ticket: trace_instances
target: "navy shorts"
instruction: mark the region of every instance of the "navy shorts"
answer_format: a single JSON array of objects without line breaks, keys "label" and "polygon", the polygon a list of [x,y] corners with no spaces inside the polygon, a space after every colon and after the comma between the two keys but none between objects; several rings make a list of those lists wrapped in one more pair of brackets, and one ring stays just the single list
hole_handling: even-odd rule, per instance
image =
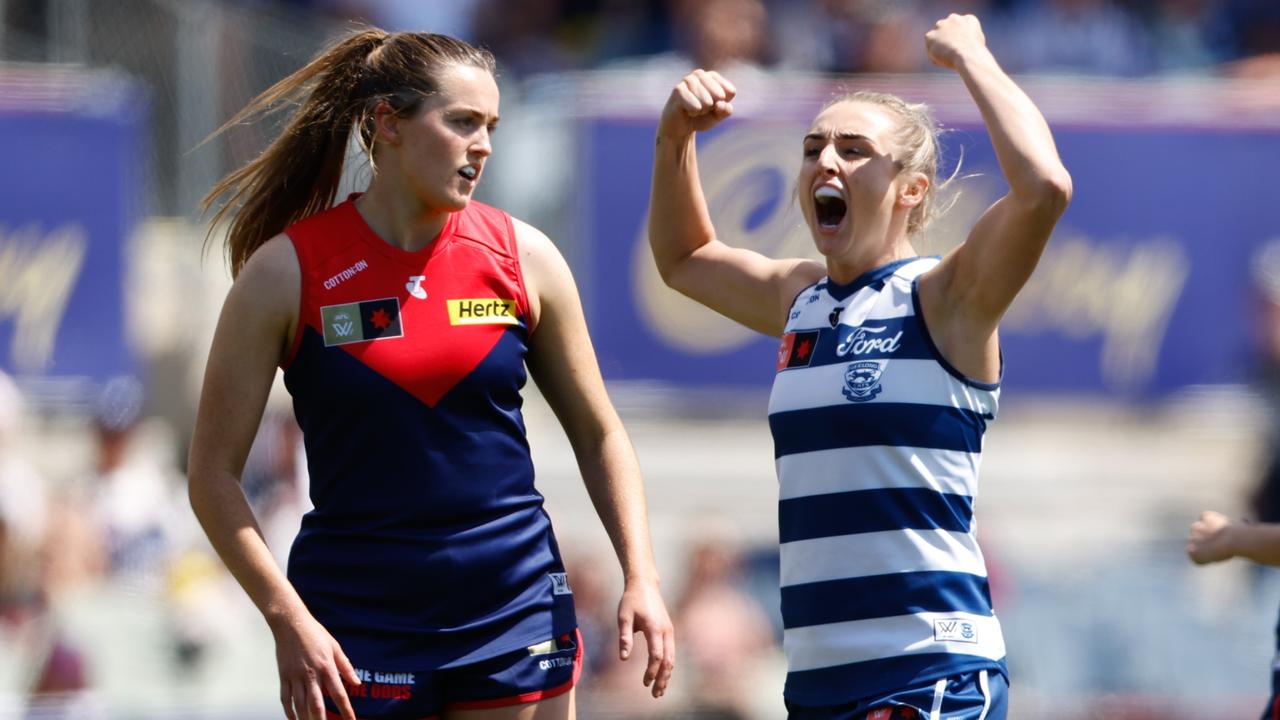
[{"label": "navy shorts", "polygon": [[897,691],[881,696],[844,705],[820,707],[800,706],[788,702],[789,720],[1006,720],[1008,683],[1000,672],[983,670],[959,675]]},{"label": "navy shorts", "polygon": [[[572,689],[580,676],[583,658],[581,636],[576,629],[572,635],[566,635],[523,649],[463,666],[421,671],[409,671],[401,669],[356,667],[363,684],[345,687],[358,720],[434,720],[446,709],[464,710],[494,708],[538,701],[558,696]],[[332,720],[340,718],[332,701],[326,697],[327,715]]]}]

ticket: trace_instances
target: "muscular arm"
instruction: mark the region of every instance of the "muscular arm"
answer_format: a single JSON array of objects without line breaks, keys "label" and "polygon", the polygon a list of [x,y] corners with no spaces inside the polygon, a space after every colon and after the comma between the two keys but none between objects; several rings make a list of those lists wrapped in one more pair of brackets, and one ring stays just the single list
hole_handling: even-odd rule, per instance
[{"label": "muscular arm", "polygon": [[645,499],[639,465],[628,435],[609,400],[595,358],[578,294],[566,262],[542,232],[517,221],[517,239],[536,324],[531,330],[528,364],[532,375],[560,421],[573,448],[588,494],[611,540],[623,572],[625,587],[619,609],[620,653],[624,661],[630,654],[633,631],[644,633],[649,649],[649,660],[644,677],[645,686],[652,683],[655,698],[664,694],[674,663],[675,649],[671,622],[659,592],[659,580],[651,548]]},{"label": "muscular arm", "polygon": [[930,60],[959,74],[980,110],[1010,191],[991,206],[974,226],[965,242],[947,255],[936,269],[920,279],[920,292],[927,320],[943,353],[964,372],[989,377],[997,373],[998,357],[995,336],[998,322],[1033,271],[1057,221],[1073,194],[1071,180],[1059,157],[1048,124],[1031,100],[1002,69],[987,47],[976,17],[953,15],[939,22],[925,38]]},{"label": "muscular arm", "polygon": [[801,289],[821,278],[826,272],[819,263],[800,259],[775,260],[749,250],[731,247],[716,238],[699,179],[696,152],[696,132],[708,129],[730,115],[735,89],[717,73],[698,70],[686,77],[673,91],[659,123],[648,221],[650,245],[660,274],[667,285],[698,302],[754,330],[771,336],[781,336],[790,302]]}]

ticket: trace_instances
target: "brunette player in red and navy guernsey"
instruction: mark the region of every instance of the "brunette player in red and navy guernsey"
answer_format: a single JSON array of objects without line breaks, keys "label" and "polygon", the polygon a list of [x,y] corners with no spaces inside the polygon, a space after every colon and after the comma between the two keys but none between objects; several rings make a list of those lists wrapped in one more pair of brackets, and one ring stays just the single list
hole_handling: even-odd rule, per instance
[{"label": "brunette player in red and navy guernsey", "polygon": [[[232,217],[227,244],[236,280],[224,306],[211,351],[190,459],[191,502],[215,547],[267,620],[276,639],[283,709],[289,719],[573,718],[574,688],[582,660],[571,589],[535,479],[520,408],[527,367],[566,429],[590,493],[621,562],[626,587],[619,607],[620,656],[629,656],[635,631],[644,633],[650,654],[642,680],[662,696],[673,665],[674,641],[652,558],[639,471],[629,440],[606,396],[569,268],[543,233],[471,198],[490,152],[499,106],[491,56],[448,36],[368,30],[355,33],[264,94],[247,112],[309,92],[293,122],[263,156],[214,187],[209,202],[231,195],[217,217]],[[237,481],[278,365],[304,434],[313,503],[290,554],[287,576],[273,563]],[[377,169],[368,191],[330,208],[351,126]]]}]

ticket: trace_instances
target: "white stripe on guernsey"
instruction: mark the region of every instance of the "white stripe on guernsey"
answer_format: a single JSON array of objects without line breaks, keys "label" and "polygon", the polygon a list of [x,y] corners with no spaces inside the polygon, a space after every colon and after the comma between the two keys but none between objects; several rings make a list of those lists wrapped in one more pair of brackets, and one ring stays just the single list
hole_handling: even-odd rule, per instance
[{"label": "white stripe on guernsey", "polygon": [[935,684],[934,696],[930,713],[930,720],[940,720],[940,716],[942,704],[944,698],[946,687],[946,678],[938,680]]},{"label": "white stripe on guernsey", "polygon": [[[790,672],[824,668],[894,657],[943,652],[976,656],[997,660],[1006,656],[998,619],[964,613],[919,613],[919,614],[851,621],[788,629],[784,633],[784,643]],[[934,640],[934,621],[952,619],[971,623],[976,631],[976,643]]]},{"label": "white stripe on guernsey", "polygon": [[[940,405],[950,398],[950,405],[984,414],[994,413],[996,406],[996,393],[967,385],[956,378],[933,359],[891,359],[881,365],[884,371],[879,380],[880,393],[874,398],[876,402]],[[845,384],[844,374],[849,364],[860,359],[851,355],[846,361],[824,366],[780,371],[776,375],[768,409],[770,414],[817,407],[852,404],[841,394]]]},{"label": "white stripe on guernsey", "polygon": [[983,557],[974,537],[968,534],[943,530],[906,529],[819,538],[782,543],[780,547],[780,584],[784,587],[815,582],[900,573],[926,571],[960,572],[982,577],[987,575]]},{"label": "white stripe on guernsey", "polygon": [[981,670],[979,676],[979,685],[984,701],[983,708],[980,715],[977,720],[985,720],[988,714],[990,708],[991,700],[989,687],[988,674],[988,670]]},{"label": "white stripe on guernsey", "polygon": [[938,492],[974,496],[976,491],[967,484],[969,480],[977,477],[981,455],[962,451],[921,449],[891,446],[867,446],[823,450],[786,455],[777,459],[777,474],[781,481],[779,496],[781,500],[824,494],[888,488],[928,488]]}]

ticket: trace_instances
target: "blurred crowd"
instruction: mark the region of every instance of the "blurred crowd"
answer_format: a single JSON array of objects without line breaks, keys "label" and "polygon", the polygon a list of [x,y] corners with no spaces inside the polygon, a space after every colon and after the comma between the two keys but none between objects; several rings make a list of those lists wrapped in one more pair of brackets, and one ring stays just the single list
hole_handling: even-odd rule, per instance
[{"label": "blurred crowd", "polygon": [[[0,717],[115,717],[95,691],[105,655],[84,634],[67,630],[65,619],[78,608],[106,603],[111,597],[140,608],[159,608],[161,647],[145,647],[147,639],[105,629],[115,643],[139,642],[124,654],[140,662],[140,675],[162,666],[176,679],[200,669],[207,644],[224,627],[229,579],[197,526],[186,497],[185,478],[177,463],[175,441],[162,420],[148,413],[144,383],[129,375],[105,382],[85,417],[62,420],[85,423],[79,434],[88,438],[82,473],[74,477],[49,476],[37,467],[58,465],[30,455],[28,423],[48,420],[27,406],[15,383],[0,371]],[[265,418],[243,476],[242,484],[282,565],[306,505],[306,467],[300,467],[300,433],[290,414],[272,413]]]},{"label": "blurred crowd", "polygon": [[426,29],[463,36],[494,50],[504,73],[516,75],[642,64],[664,59],[681,68],[696,66],[719,69],[737,64],[789,70],[829,73],[897,73],[929,70],[919,39],[936,20],[952,12],[977,14],[983,21],[990,45],[1011,72],[1048,72],[1127,77],[1220,70],[1236,73],[1274,72],[1275,60],[1266,56],[1280,52],[1280,4],[1270,0],[439,0],[428,3],[408,0],[280,0],[343,19],[359,19],[393,29]]}]

